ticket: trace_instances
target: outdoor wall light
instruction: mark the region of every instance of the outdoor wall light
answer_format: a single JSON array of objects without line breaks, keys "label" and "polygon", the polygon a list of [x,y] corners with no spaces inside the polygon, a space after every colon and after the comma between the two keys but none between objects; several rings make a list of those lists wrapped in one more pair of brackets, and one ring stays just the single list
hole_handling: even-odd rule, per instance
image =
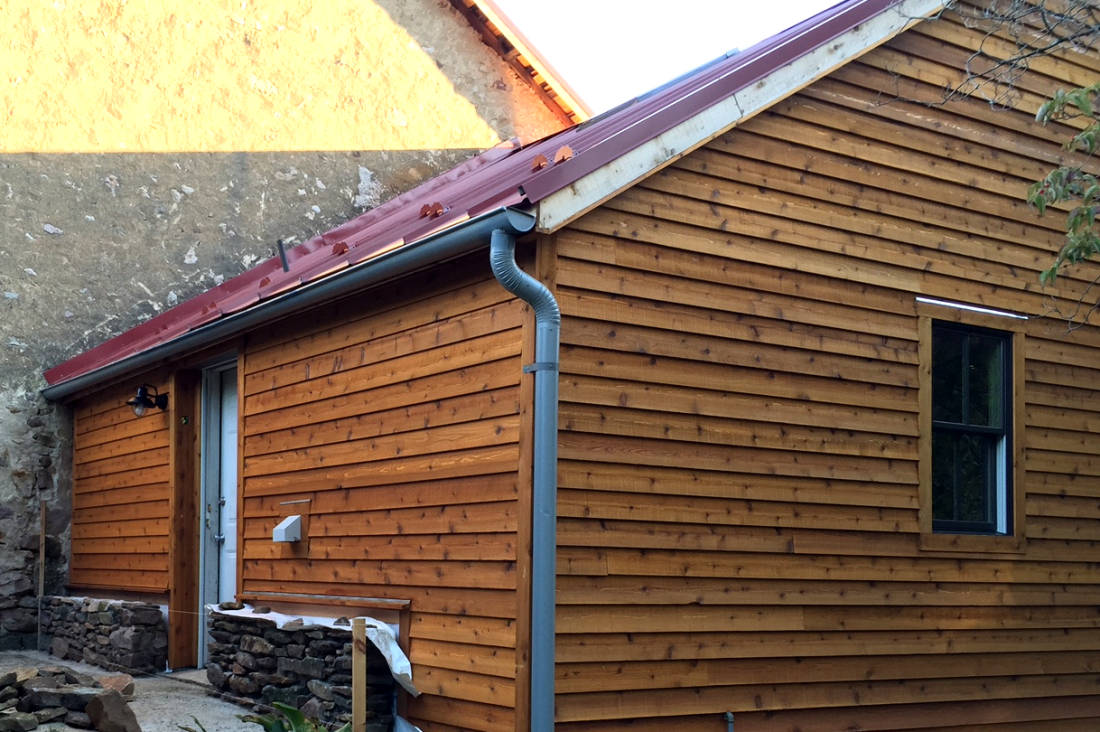
[{"label": "outdoor wall light", "polygon": [[136,396],[126,402],[132,409],[135,415],[139,417],[144,416],[151,408],[156,407],[162,410],[166,410],[168,403],[168,395],[159,393],[156,387],[148,384],[144,384],[138,388]]}]

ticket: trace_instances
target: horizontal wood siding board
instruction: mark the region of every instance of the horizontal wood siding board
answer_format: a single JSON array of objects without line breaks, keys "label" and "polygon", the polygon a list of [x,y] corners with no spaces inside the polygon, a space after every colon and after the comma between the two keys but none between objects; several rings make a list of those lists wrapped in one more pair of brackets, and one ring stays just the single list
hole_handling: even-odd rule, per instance
[{"label": "horizontal wood siding board", "polygon": [[661,577],[647,578],[643,584],[634,576],[599,576],[566,575],[558,578],[558,602],[562,605],[620,605],[626,603],[642,605],[749,605],[908,606],[912,605],[931,606],[1087,606],[1100,600],[1100,589],[1090,585],[1065,585],[985,583],[964,582],[948,583],[825,580],[813,582],[779,579],[749,579]]},{"label": "horizontal wood siding board", "polygon": [[895,435],[917,436],[917,424],[912,414],[871,408],[858,409],[842,405],[824,405],[794,398],[769,397],[714,389],[703,389],[617,379],[602,379],[580,375],[568,375],[560,381],[561,401],[602,407],[616,406],[672,413],[691,413],[713,417],[740,417],[751,412],[756,422],[812,426],[826,425],[855,432],[883,432]]},{"label": "horizontal wood siding board", "polygon": [[[666,411],[621,408],[598,405],[563,403],[560,409],[560,421],[563,428],[572,432],[589,432],[608,435],[632,435],[724,445],[779,449],[832,454],[906,459],[911,457],[915,438],[874,432],[793,425],[780,426],[772,423],[730,419],[698,415],[686,416]],[[1078,443],[1067,438],[1048,445],[1064,450],[1076,448]],[[1029,446],[1042,447],[1034,442]]]},{"label": "horizontal wood siding board", "polygon": [[763,685],[732,687],[567,694],[556,695],[557,718],[562,721],[667,716],[677,712],[721,714],[730,709],[788,710],[799,706],[816,708],[843,707],[859,703],[871,705],[904,705],[916,699],[933,702],[968,702],[983,693],[988,696],[990,687],[998,689],[998,698],[1006,700],[1080,696],[1092,693],[1100,679],[1098,674],[1075,674],[1071,675],[1045,675],[1025,677],[995,676],[979,678],[921,679],[882,682]]},{"label": "horizontal wood siding board", "polygon": [[747,526],[797,526],[820,529],[897,532],[917,530],[915,512],[871,507],[863,509],[853,506],[821,506],[812,504],[675,496],[670,497],[584,490],[559,489],[559,516],[598,519],[612,519],[689,524]]},{"label": "horizontal wood siding board", "polygon": [[[486,533],[475,533],[464,536],[446,536],[437,534],[403,536],[399,539],[384,537],[342,536],[310,539],[310,551],[320,559],[415,560],[504,561],[516,561],[516,552],[513,533],[490,534]],[[243,555],[245,559],[268,559],[282,557],[282,548],[270,542],[270,530],[257,537],[244,541]]]},{"label": "horizontal wood siding board", "polygon": [[508,707],[496,706],[466,701],[458,697],[431,695],[422,695],[408,713],[408,720],[426,730],[434,730],[438,728],[445,731],[470,729],[488,732],[514,732],[516,726],[515,711]]},{"label": "horizontal wood siding board", "polygon": [[[387,598],[405,600],[409,597],[415,597],[421,612],[443,615],[470,616],[492,618],[514,619],[515,609],[515,597],[512,591],[481,588],[454,588],[427,586],[393,586],[368,582],[355,584],[365,597]],[[329,596],[345,596],[344,591],[348,588],[321,581],[306,579],[295,583],[294,589],[306,595]],[[287,586],[283,582],[249,578],[245,581],[245,593],[284,593]],[[272,598],[268,597],[263,601],[270,602]]]},{"label": "horizontal wood siding board", "polygon": [[693,496],[719,497],[817,503],[836,503],[883,507],[917,508],[916,498],[907,487],[894,488],[869,481],[843,481],[764,475],[747,470],[739,474],[695,470],[687,471],[674,467],[665,468],[618,464],[602,465],[577,461],[562,460],[559,464],[559,486],[567,488]]},{"label": "horizontal wood siding board", "polygon": [[[755,659],[739,661],[713,659],[702,661],[623,662],[609,666],[601,663],[561,664],[556,669],[556,688],[560,693],[591,692],[588,679],[594,675],[611,677],[615,681],[604,681],[600,690],[627,690],[653,688],[653,680],[660,680],[670,689],[687,687],[732,686],[787,683],[790,671],[773,659]],[[799,673],[803,682],[858,681],[877,681],[916,678],[958,678],[958,669],[935,656],[893,656],[876,656],[870,663],[863,656],[827,657],[800,660]],[[972,667],[979,674],[991,676],[1095,673],[1100,660],[1093,651],[1074,651],[1039,658],[1029,653],[961,654],[957,656],[959,663]]]},{"label": "horizontal wood siding board", "polygon": [[778,379],[775,370],[749,368],[725,364],[707,354],[701,354],[693,359],[692,354],[673,349],[672,355],[610,350],[614,345],[603,339],[586,338],[580,333],[575,340],[585,340],[584,344],[572,345],[574,338],[570,333],[561,348],[561,368],[563,375],[584,375],[629,380],[641,383],[650,382],[715,390],[723,388],[735,393],[803,400],[828,404],[845,405],[909,412],[916,411],[912,388],[852,381],[826,376],[790,374]]},{"label": "horizontal wood siding board", "polygon": [[[792,555],[819,556],[858,557],[870,554],[884,558],[907,558],[919,551],[919,534],[913,533],[870,532],[851,530],[831,530],[793,526],[741,526],[646,522],[631,520],[572,518],[564,517],[559,520],[559,545],[579,548],[637,550],[681,549],[685,551],[782,553],[791,555],[794,563],[801,562]],[[1029,542],[1027,554],[1003,554],[996,557],[1005,563],[991,581],[1039,581],[1061,577],[1073,583],[1090,582],[1087,568],[1097,566],[1091,561],[1078,572],[1073,572],[1073,565],[1052,567],[1058,574],[1031,573],[1028,559],[1046,562],[1063,560],[1067,554],[1087,553],[1096,549],[1100,543],[1086,539],[1076,541],[1036,537]],[[608,575],[608,554],[599,551],[588,553],[572,553],[568,555],[570,565],[577,569],[588,567],[597,575]],[[903,572],[905,577],[919,580],[931,576],[937,581],[952,581],[950,571],[940,574],[936,566],[931,567],[935,574],[909,573],[909,565],[883,560],[881,570],[888,573]],[[945,559],[990,559],[988,552],[959,550],[933,555]],[[761,569],[755,565],[742,567],[738,576],[773,576],[752,574]],[[645,556],[654,556],[654,551],[647,551]],[[638,574],[650,574],[640,569]]]},{"label": "horizontal wood siding board", "polygon": [[750,713],[738,715],[739,730],[753,732],[762,732],[777,729],[798,729],[807,732],[830,732],[837,729],[896,730],[899,724],[905,724],[910,729],[961,729],[955,724],[966,720],[962,729],[1000,731],[1004,726],[1009,730],[1023,729],[1040,730],[1052,729],[1067,730],[1081,729],[1080,719],[1086,720],[1085,729],[1100,715],[1100,696],[1087,694],[1036,699],[969,700],[950,703],[918,703],[899,705],[856,706],[814,711],[813,715],[800,711]]},{"label": "horizontal wood siding board", "polygon": [[[125,591],[148,591],[163,592],[168,590],[168,571],[137,571],[112,567],[108,569],[74,569],[70,572],[69,587],[76,588],[94,589],[98,588]],[[167,553],[162,559],[167,565]]]},{"label": "horizontal wood siding board", "polygon": [[702,633],[611,633],[562,636],[558,642],[558,663],[764,658],[787,659],[788,670],[795,671],[799,659],[844,654],[857,654],[864,657],[903,654],[925,654],[940,658],[947,653],[1002,653],[1016,651],[1024,642],[1033,654],[1048,652],[1060,654],[1077,650],[1095,651],[1100,648],[1100,629],[1030,629],[1025,631],[958,629],[910,632],[902,634],[892,631],[761,632],[757,631]]},{"label": "horizontal wood siding board", "polygon": [[246,513],[251,516],[277,516],[283,513],[286,500],[309,499],[311,510],[326,514],[355,513],[361,511],[416,507],[446,506],[493,501],[515,500],[517,493],[517,479],[514,473],[480,474],[474,479],[464,477],[435,480],[405,481],[393,484],[372,486],[370,491],[335,487],[294,497],[281,495],[248,497],[244,503]]}]

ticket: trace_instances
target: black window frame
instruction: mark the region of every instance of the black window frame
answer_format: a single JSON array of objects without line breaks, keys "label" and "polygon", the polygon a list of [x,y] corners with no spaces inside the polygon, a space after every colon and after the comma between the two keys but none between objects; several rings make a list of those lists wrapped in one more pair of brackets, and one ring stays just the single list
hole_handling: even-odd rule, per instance
[{"label": "black window frame", "polygon": [[[1011,535],[1013,531],[1014,493],[1012,464],[1013,460],[1013,431],[1014,411],[1017,406],[1013,404],[1013,332],[944,321],[932,320],[933,371],[935,367],[934,351],[938,333],[949,332],[966,336],[962,356],[962,422],[931,419],[933,446],[936,434],[970,435],[986,440],[991,436],[1000,438],[1004,443],[1002,459],[998,462],[996,456],[990,458],[995,473],[987,482],[985,498],[989,517],[988,521],[972,521],[938,518],[935,514],[937,487],[934,481],[932,487],[932,530],[936,533],[995,535]],[[969,371],[970,336],[994,337],[1001,342],[1001,425],[997,427],[969,423],[969,388],[970,382]],[[954,470],[952,504],[957,512],[960,496],[957,489],[959,468],[956,463]],[[933,387],[932,402],[935,415],[936,392]],[[1000,523],[1005,527],[1004,532],[997,527]],[[1004,516],[998,508],[1002,504]],[[932,382],[936,381],[934,372]],[[932,458],[935,465],[935,453]]]}]

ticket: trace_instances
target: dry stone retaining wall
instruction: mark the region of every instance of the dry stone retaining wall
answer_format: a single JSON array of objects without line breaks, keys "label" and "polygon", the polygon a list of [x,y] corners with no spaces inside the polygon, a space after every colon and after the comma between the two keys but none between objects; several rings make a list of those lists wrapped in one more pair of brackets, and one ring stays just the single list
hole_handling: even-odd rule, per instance
[{"label": "dry stone retaining wall", "polygon": [[[208,679],[214,687],[234,695],[266,704],[278,701],[300,708],[308,715],[330,724],[342,723],[351,719],[352,641],[350,630],[316,625],[289,624],[280,629],[274,621],[264,618],[251,618],[212,612],[209,621],[212,640],[209,646]],[[395,684],[384,656],[368,642],[367,671],[368,699],[367,732],[389,732],[393,727],[393,704]]]},{"label": "dry stone retaining wall", "polygon": [[155,604],[85,598],[51,596],[43,599],[42,630],[51,653],[59,658],[86,662],[106,669],[155,673],[164,671],[167,663],[167,628],[160,606]]}]

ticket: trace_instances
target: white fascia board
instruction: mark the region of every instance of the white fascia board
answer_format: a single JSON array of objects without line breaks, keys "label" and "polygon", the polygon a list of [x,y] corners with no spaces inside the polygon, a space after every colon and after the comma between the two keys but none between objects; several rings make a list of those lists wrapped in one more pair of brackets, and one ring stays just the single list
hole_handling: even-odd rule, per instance
[{"label": "white fascia board", "polygon": [[536,227],[539,232],[551,233],[644,178],[831,72],[892,38],[913,25],[942,10],[944,0],[904,0],[773,72],[569,185],[539,201]]}]

